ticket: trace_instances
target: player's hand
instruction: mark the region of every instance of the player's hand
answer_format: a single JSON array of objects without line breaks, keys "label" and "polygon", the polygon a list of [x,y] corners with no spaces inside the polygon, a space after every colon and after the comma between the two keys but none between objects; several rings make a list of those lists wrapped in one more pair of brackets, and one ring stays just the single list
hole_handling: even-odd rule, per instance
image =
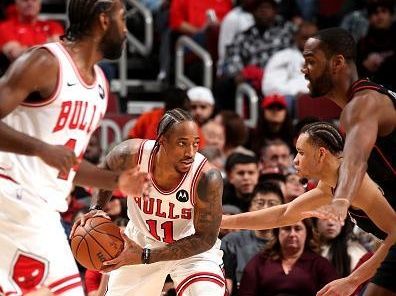
[{"label": "player's hand", "polygon": [[42,148],[37,152],[37,156],[41,158],[45,163],[59,170],[60,175],[67,175],[73,166],[78,165],[78,160],[74,152],[70,149],[64,146],[60,145],[52,145],[46,144],[39,148]]},{"label": "player's hand", "polygon": [[84,226],[86,222],[88,219],[93,217],[100,216],[105,218],[111,220],[107,213],[101,210],[91,210],[87,213],[86,213],[76,220],[72,227],[69,237],[70,238],[72,237],[76,229],[79,225]]},{"label": "player's hand", "polygon": [[316,217],[321,219],[332,220],[339,222],[343,225],[347,214],[350,203],[347,199],[333,199],[331,203],[320,207],[315,210],[303,212],[302,214],[307,217]]},{"label": "player's hand", "polygon": [[121,231],[120,233],[124,240],[124,246],[123,250],[118,257],[108,261],[103,262],[103,266],[101,270],[103,272],[109,272],[113,270],[117,269],[125,265],[131,265],[142,264],[142,256],[143,248],[139,246],[139,245],[129,238]]},{"label": "player's hand", "polygon": [[358,285],[352,281],[348,277],[335,280],[329,283],[318,292],[317,292],[316,296],[347,296],[352,295],[355,290],[357,289]]},{"label": "player's hand", "polygon": [[123,171],[120,175],[118,181],[118,187],[122,193],[126,195],[137,196],[142,196],[144,197],[149,195],[151,186],[151,180],[148,173],[139,171],[141,167],[137,166],[129,170]]}]

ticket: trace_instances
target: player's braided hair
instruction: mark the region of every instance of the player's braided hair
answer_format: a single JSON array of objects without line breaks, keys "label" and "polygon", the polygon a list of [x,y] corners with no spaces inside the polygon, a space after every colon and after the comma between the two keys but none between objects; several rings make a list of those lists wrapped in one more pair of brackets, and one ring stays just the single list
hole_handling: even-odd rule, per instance
[{"label": "player's braided hair", "polygon": [[158,125],[157,130],[157,137],[156,141],[155,146],[158,146],[160,137],[164,135],[176,124],[186,121],[194,121],[193,117],[192,116],[189,112],[179,108],[177,108],[166,111]]},{"label": "player's braided hair", "polygon": [[69,26],[66,31],[65,35],[60,38],[65,39],[72,41],[79,39],[87,34],[91,28],[93,23],[97,16],[101,13],[110,11],[113,5],[114,0],[71,0],[68,7]]},{"label": "player's braided hair", "polygon": [[306,125],[301,129],[301,133],[305,133],[309,135],[309,140],[315,145],[320,147],[324,147],[330,151],[331,153],[336,155],[342,152],[344,144],[344,140],[336,126],[330,123],[326,122],[315,122],[310,124]]}]

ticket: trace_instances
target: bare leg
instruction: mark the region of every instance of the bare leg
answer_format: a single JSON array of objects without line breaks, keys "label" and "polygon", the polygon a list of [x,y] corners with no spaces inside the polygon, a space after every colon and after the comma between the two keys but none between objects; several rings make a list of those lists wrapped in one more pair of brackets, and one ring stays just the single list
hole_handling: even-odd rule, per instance
[{"label": "bare leg", "polygon": [[373,283],[369,283],[363,295],[364,296],[396,296],[396,293],[384,288],[377,285]]}]

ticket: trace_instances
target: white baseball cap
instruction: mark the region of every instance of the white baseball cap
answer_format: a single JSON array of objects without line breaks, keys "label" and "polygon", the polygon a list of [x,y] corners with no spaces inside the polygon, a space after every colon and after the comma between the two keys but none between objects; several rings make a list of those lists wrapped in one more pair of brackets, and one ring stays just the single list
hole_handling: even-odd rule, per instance
[{"label": "white baseball cap", "polygon": [[215,103],[214,98],[211,90],[208,88],[200,86],[198,86],[196,87],[190,88],[187,92],[187,96],[188,96],[191,102],[204,102],[214,106]]}]

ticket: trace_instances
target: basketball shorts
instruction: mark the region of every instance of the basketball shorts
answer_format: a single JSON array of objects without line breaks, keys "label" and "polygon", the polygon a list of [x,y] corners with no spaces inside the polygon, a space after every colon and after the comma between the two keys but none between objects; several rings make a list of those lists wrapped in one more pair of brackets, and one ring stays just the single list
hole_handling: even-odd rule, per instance
[{"label": "basketball shorts", "polygon": [[396,245],[393,245],[390,249],[385,259],[381,264],[372,280],[371,281],[375,284],[379,286],[389,290],[396,293]]},{"label": "basketball shorts", "polygon": [[[224,296],[226,291],[225,280],[222,268],[222,252],[219,248],[220,240],[216,245],[208,251],[191,257],[179,260],[158,262],[152,264],[142,265],[144,264],[124,266],[111,272],[106,296],[160,295],[166,278],[169,273],[174,283],[178,296]],[[130,221],[125,231],[126,235],[143,247],[150,245],[151,248],[159,247],[160,243],[144,236],[140,231],[134,228]]]},{"label": "basketball shorts", "polygon": [[80,276],[65,233],[60,221],[60,214],[47,208],[43,201],[39,207],[40,203],[30,202],[39,198],[26,191],[21,185],[0,177],[0,294],[22,295],[42,287],[48,287],[54,295],[80,296],[84,295]]}]

